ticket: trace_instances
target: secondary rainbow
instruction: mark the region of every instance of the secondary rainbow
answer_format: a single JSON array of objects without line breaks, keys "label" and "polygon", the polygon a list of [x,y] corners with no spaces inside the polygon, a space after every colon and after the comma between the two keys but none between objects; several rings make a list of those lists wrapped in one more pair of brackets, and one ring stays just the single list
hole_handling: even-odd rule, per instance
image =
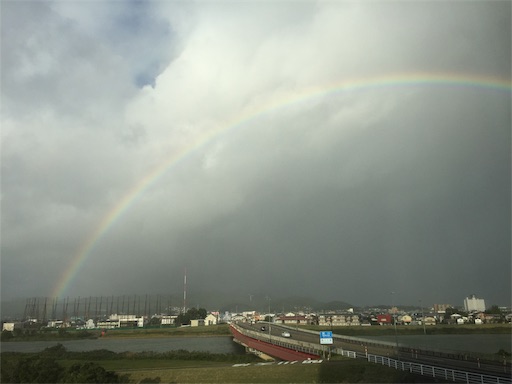
[{"label": "secondary rainbow", "polygon": [[227,122],[202,134],[180,150],[170,155],[148,172],[149,173],[130,188],[113,208],[104,215],[98,225],[83,241],[55,287],[52,297],[62,297],[94,247],[105,235],[108,231],[136,201],[146,190],[171,168],[192,153],[218,138],[265,114],[269,114],[286,106],[304,102],[315,98],[338,93],[386,87],[439,86],[481,88],[504,93],[510,95],[511,89],[511,80],[493,77],[470,74],[420,73],[408,73],[347,80],[329,84],[304,88],[294,93],[269,100],[263,104],[251,107],[230,118]]}]

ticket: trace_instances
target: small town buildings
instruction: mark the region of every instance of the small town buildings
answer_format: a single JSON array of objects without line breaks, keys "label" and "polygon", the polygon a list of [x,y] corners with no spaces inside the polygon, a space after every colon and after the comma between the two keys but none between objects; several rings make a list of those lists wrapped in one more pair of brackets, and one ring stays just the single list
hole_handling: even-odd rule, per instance
[{"label": "small town buildings", "polygon": [[47,324],[48,327],[51,328],[60,328],[64,326],[64,322],[61,320],[49,320]]},{"label": "small town buildings", "polygon": [[232,314],[230,318],[230,321],[235,322],[247,322],[247,318],[241,314]]},{"label": "small town buildings", "polygon": [[111,314],[108,319],[99,320],[97,323],[97,328],[111,329],[115,328],[128,327],[137,327],[141,328],[144,327],[144,317],[142,316],[139,317],[135,315],[129,315]]},{"label": "small town buildings", "polygon": [[435,325],[436,325],[436,321],[435,317],[430,316],[426,316],[424,320],[424,324],[428,326]]},{"label": "small town buildings", "polygon": [[308,320],[306,316],[302,315],[287,314],[282,316],[278,316],[275,321],[276,323],[281,324],[293,326],[300,325],[306,325],[308,324]]},{"label": "small town buildings", "polygon": [[450,304],[434,304],[433,306],[434,312],[439,313],[445,313],[446,311],[446,309],[454,307]]},{"label": "small town buildings", "polygon": [[176,315],[162,315],[160,321],[161,319],[161,325],[174,325],[176,321],[177,317]]},{"label": "small town buildings", "polygon": [[115,320],[107,319],[105,320],[99,320],[97,323],[97,327],[100,328],[105,329],[109,329],[120,328],[120,322],[119,320]]},{"label": "small town buildings", "polygon": [[325,326],[351,326],[360,325],[359,315],[345,314],[322,314],[318,316],[318,325]]},{"label": "small town buildings", "polygon": [[381,325],[388,325],[393,324],[392,314],[380,314],[378,315],[377,316],[377,322]]}]

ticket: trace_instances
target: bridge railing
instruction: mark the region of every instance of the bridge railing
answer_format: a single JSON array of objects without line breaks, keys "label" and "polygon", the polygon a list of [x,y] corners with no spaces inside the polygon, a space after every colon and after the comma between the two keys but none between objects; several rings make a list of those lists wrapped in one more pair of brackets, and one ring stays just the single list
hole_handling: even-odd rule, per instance
[{"label": "bridge railing", "polygon": [[237,324],[232,324],[238,331],[254,339],[270,343],[274,345],[281,346],[289,349],[316,355],[321,356],[326,356],[329,351],[326,347],[322,348],[319,344],[312,343],[296,340],[289,338],[280,337],[275,335],[270,335],[265,332],[254,331],[249,329],[239,327]]},{"label": "bridge railing", "polygon": [[363,358],[370,362],[379,364],[416,374],[438,378],[449,381],[460,382],[468,384],[512,384],[512,379],[504,377],[495,376],[447,368],[412,362],[402,361],[383,356],[365,353],[360,353],[340,348],[329,349],[329,347],[276,336],[270,336],[266,333],[243,329],[235,325],[235,327],[248,336],[263,341],[308,353],[316,354],[324,357],[330,354],[335,354],[351,358]]},{"label": "bridge railing", "polygon": [[367,357],[368,362],[376,363],[404,371],[425,376],[429,376],[434,378],[438,378],[449,381],[460,382],[468,384],[512,384],[512,379],[501,377],[482,374],[439,367],[418,363],[401,361],[387,357],[372,354],[368,354]]}]

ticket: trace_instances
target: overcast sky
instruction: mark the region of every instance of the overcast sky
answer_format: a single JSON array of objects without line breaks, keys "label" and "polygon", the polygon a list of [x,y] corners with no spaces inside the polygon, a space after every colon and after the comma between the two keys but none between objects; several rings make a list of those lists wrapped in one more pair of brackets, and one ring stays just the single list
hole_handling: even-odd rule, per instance
[{"label": "overcast sky", "polygon": [[[308,296],[321,300],[339,300],[359,305],[382,303],[448,303],[461,306],[465,297],[475,293],[489,304],[511,305],[511,100],[510,91],[511,57],[511,5],[510,1],[432,2],[260,1],[141,2],[137,1],[1,1],[1,293],[3,298],[52,296],[85,247],[83,261],[60,295],[79,296],[166,293],[180,294],[186,267],[188,289],[233,295]],[[116,216],[99,231],[115,210]],[[406,78],[428,81],[395,81]]]}]

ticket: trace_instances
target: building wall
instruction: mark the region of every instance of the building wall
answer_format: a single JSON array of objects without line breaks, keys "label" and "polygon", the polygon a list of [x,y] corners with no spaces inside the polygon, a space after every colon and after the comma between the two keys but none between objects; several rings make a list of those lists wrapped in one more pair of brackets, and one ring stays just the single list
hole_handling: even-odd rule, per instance
[{"label": "building wall", "polygon": [[194,319],[196,320],[191,320],[191,327],[203,326],[205,325],[204,323],[204,319]]},{"label": "building wall", "polygon": [[205,325],[216,325],[217,323],[217,317],[211,314],[207,316],[204,321]]},{"label": "building wall", "polygon": [[476,295],[470,295],[472,296],[466,298],[464,301],[464,307],[467,312],[476,311],[485,311],[486,308],[484,299],[480,299],[475,296]]},{"label": "building wall", "polygon": [[434,311],[437,312],[445,312],[447,308],[454,307],[450,304],[434,304]]},{"label": "building wall", "polygon": [[5,323],[3,323],[2,330],[3,331],[11,331],[11,332],[15,330],[16,329],[21,328],[21,323],[7,322]]}]

